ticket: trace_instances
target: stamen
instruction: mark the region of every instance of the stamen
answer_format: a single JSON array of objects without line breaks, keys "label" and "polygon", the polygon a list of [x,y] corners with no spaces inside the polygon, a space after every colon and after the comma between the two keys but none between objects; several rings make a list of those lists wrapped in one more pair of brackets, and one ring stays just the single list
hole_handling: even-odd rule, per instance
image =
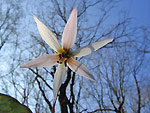
[{"label": "stamen", "polygon": [[64,53],[62,53],[62,57],[65,57]]},{"label": "stamen", "polygon": [[64,61],[65,67],[67,66],[67,61],[68,59]]},{"label": "stamen", "polygon": [[61,54],[59,54],[59,58],[61,59]]},{"label": "stamen", "polygon": [[59,54],[59,60],[56,62],[60,64],[64,63],[66,67],[67,61],[70,57],[69,52],[70,51],[65,51],[67,52],[62,52],[64,53]]}]

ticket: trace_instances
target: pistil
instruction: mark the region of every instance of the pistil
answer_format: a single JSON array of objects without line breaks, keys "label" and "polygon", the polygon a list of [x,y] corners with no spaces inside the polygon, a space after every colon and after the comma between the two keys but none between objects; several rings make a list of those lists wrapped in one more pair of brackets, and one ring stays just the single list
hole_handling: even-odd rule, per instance
[{"label": "pistil", "polygon": [[59,55],[59,61],[56,62],[61,64],[64,63],[66,65],[67,60],[70,58],[69,51],[65,52],[64,52],[60,54]]}]

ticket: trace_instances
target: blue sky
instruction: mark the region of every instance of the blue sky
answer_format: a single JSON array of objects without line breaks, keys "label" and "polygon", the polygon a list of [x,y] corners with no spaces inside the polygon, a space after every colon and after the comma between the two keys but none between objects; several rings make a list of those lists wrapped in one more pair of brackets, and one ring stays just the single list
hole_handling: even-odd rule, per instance
[{"label": "blue sky", "polygon": [[[141,25],[148,26],[150,27],[150,0],[121,0],[121,1],[117,6],[118,8],[115,7],[113,12],[112,10],[112,15],[114,16],[114,20],[116,20],[116,17],[114,15],[118,16],[118,13],[121,11],[126,11],[128,13],[129,17],[133,18],[136,25],[139,25],[137,24]],[[1,68],[3,71],[7,71],[7,68],[5,67],[9,67],[5,65],[7,65],[4,61],[4,63]],[[29,14],[31,17],[31,21],[33,21],[32,15],[30,14]],[[0,62],[2,63],[1,59]],[[109,22],[112,23],[112,21]],[[32,24],[31,26],[33,26]]]},{"label": "blue sky", "polygon": [[[110,20],[112,20],[113,17],[114,22],[118,20],[116,19],[120,11],[126,11],[128,13],[129,17],[133,18],[134,20],[135,25],[138,25],[139,24],[139,25],[149,26],[150,27],[150,0],[121,0],[121,2],[119,4],[117,4],[117,8],[115,6],[114,11],[112,11],[112,15],[114,16],[111,18]],[[6,67],[8,67],[8,66],[6,66],[6,64],[3,64],[3,67],[0,68],[4,71],[7,71],[7,68]],[[31,16],[31,21],[33,21],[32,15],[30,14],[29,15]],[[110,21],[109,24],[113,23],[113,21]],[[115,17],[114,15],[116,15]],[[33,26],[33,25],[30,25]],[[3,63],[0,61],[0,62]],[[118,18],[120,18],[118,17]],[[36,9],[36,8],[35,8]]]},{"label": "blue sky", "polygon": [[150,0],[123,0],[123,2],[120,2],[119,7],[119,8],[124,10],[125,8],[127,12],[128,12],[129,16],[134,18],[136,23],[136,24],[150,26]]},{"label": "blue sky", "polygon": [[[117,16],[118,16],[118,13],[122,10],[127,11],[127,12],[129,16],[130,17],[134,19],[135,25],[136,25],[140,24],[138,25],[150,26],[150,0],[121,0],[121,2],[116,6],[119,8],[115,8],[113,12],[112,10],[112,14],[115,21],[116,17]],[[8,64],[4,62],[3,66],[2,64],[1,70],[5,71],[3,72],[7,71]],[[35,25],[35,22],[33,20],[32,14],[29,14],[31,18],[30,22],[31,21],[34,22]],[[37,30],[37,28],[35,28],[34,31],[35,31],[39,34]],[[2,60],[0,60],[0,63],[2,63]],[[33,26],[31,23],[30,26]],[[111,20],[110,23],[112,22]],[[148,68],[147,70],[149,71]],[[114,16],[115,14],[116,16]]]},{"label": "blue sky", "polygon": [[[150,0],[122,0],[124,1],[119,3],[121,4],[118,5],[120,10],[126,10],[128,13],[129,17],[133,18],[134,24],[135,26],[139,26],[137,25],[142,26],[140,25],[145,26],[150,28]],[[144,67],[142,68],[145,73],[148,73],[145,75],[150,76],[149,74],[149,70],[150,66],[146,64],[149,64],[150,62],[149,57],[150,59],[150,55],[148,54],[146,54],[146,60],[144,64]]]}]

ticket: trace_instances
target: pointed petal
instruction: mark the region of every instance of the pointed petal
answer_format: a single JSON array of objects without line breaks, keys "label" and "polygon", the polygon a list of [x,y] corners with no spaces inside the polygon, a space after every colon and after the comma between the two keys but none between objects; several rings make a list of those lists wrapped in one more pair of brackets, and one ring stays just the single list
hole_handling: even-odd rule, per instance
[{"label": "pointed petal", "polygon": [[26,63],[25,65],[19,67],[24,68],[39,67],[47,67],[55,65],[59,59],[59,58],[58,54],[52,54],[54,55],[47,54],[39,57],[37,57],[37,58]]},{"label": "pointed petal", "polygon": [[54,99],[53,101],[54,103],[57,97],[57,94],[61,85],[61,84],[65,77],[65,65],[63,64],[59,64],[55,74],[54,77],[53,89]]},{"label": "pointed petal", "polygon": [[61,46],[60,45],[57,39],[53,34],[42,22],[38,20],[36,16],[33,16],[38,28],[40,34],[44,41],[53,49],[57,52],[60,51]]},{"label": "pointed petal", "polygon": [[80,57],[88,55],[102,47],[109,43],[113,41],[113,39],[104,39],[106,40],[99,41],[89,45],[85,46],[74,51],[73,51],[72,55],[75,57]]},{"label": "pointed petal", "polygon": [[70,16],[64,29],[64,31],[62,37],[62,43],[63,49],[71,49],[74,44],[75,40],[76,40],[77,28],[77,8],[73,9],[73,10]]},{"label": "pointed petal", "polygon": [[93,81],[95,81],[94,77],[92,75],[85,65],[78,61],[71,58],[69,60],[68,58],[67,64],[71,70],[72,70],[80,75],[88,78]]}]

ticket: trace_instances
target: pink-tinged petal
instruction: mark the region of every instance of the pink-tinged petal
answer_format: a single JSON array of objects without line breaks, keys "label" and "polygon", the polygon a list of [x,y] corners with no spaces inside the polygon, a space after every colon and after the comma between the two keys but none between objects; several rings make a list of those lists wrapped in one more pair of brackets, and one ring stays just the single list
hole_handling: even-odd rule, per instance
[{"label": "pink-tinged petal", "polygon": [[75,50],[74,52],[73,50],[72,56],[76,57],[80,57],[88,55],[102,47],[109,43],[113,41],[113,39],[104,39],[106,40],[99,41],[86,46],[80,48]]},{"label": "pink-tinged petal", "polygon": [[63,49],[67,49],[67,50],[72,48],[72,47],[74,44],[76,39],[77,29],[77,8],[73,9],[73,10],[70,16],[64,29],[64,31],[62,37],[62,43]]},{"label": "pink-tinged petal", "polygon": [[57,52],[59,52],[61,49],[61,47],[57,39],[53,34],[42,22],[38,20],[36,16],[33,16],[38,28],[40,34],[43,40],[53,49]]},{"label": "pink-tinged petal", "polygon": [[65,77],[65,65],[63,64],[59,64],[54,76],[53,90],[54,97],[53,102],[55,102],[57,97],[57,94],[61,85],[61,84]]},{"label": "pink-tinged petal", "polygon": [[41,56],[34,59],[26,63],[25,65],[19,67],[24,68],[40,67],[47,67],[55,65],[59,59],[59,58],[58,54],[52,54],[54,55],[47,54],[42,56]]},{"label": "pink-tinged petal", "polygon": [[78,61],[71,58],[67,60],[67,64],[71,70],[72,70],[80,75],[88,78],[93,81],[95,81],[94,77],[92,75],[85,65]]}]

